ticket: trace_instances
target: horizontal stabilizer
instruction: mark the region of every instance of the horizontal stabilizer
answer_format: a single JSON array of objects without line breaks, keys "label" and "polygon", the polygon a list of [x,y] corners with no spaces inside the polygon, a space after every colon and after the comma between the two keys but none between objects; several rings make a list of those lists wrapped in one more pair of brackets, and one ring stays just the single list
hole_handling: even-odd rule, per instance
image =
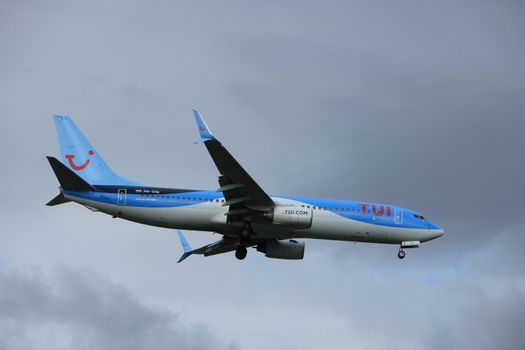
[{"label": "horizontal stabilizer", "polygon": [[61,186],[64,190],[68,190],[80,192],[85,192],[94,191],[94,188],[88,183],[63,164],[60,161],[53,157],[48,156],[47,158]]},{"label": "horizontal stabilizer", "polygon": [[67,203],[72,201],[64,197],[65,196],[61,193],[54,198],[45,205],[49,206],[53,206],[62,204]]}]

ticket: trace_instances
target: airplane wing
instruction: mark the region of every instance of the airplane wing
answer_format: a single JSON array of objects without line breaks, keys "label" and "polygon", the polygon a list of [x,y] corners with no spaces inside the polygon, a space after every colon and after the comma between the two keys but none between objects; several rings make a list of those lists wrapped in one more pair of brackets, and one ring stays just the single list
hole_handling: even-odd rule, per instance
[{"label": "airplane wing", "polygon": [[178,262],[181,262],[188,257],[193,254],[201,254],[205,256],[208,256],[220,254],[236,250],[236,248],[240,245],[240,241],[237,239],[225,237],[220,240],[216,242],[196,249],[192,249],[185,237],[181,231],[177,230],[177,233],[182,246],[184,252]]},{"label": "airplane wing", "polygon": [[221,143],[212,134],[197,110],[193,110],[201,138],[212,158],[220,174],[219,179],[220,188],[216,191],[223,193],[226,201],[223,205],[229,206],[229,210],[226,214],[229,220],[234,218],[239,219],[249,218],[252,219],[258,215],[262,215],[274,207],[275,203],[242,167]]}]

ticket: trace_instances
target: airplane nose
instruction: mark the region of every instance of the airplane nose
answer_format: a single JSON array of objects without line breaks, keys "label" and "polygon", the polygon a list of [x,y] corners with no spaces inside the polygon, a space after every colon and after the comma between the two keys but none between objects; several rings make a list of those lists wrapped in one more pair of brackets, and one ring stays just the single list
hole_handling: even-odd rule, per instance
[{"label": "airplane nose", "polygon": [[429,240],[432,240],[440,237],[444,234],[444,230],[440,228],[441,229],[429,229]]},{"label": "airplane nose", "polygon": [[431,222],[428,223],[428,228],[431,239],[435,239],[440,237],[443,236],[444,232],[444,229],[441,227]]}]

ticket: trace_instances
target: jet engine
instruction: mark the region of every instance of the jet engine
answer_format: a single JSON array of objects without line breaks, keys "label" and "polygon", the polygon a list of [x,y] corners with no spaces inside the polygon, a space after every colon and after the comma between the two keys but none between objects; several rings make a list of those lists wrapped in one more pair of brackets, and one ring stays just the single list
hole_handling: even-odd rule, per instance
[{"label": "jet engine", "polygon": [[304,253],[305,243],[293,240],[283,241],[269,241],[262,245],[257,246],[257,250],[266,254],[264,255],[269,258],[284,259],[298,260],[303,259]]},{"label": "jet engine", "polygon": [[272,214],[273,223],[285,226],[296,229],[306,229],[311,227],[313,214],[313,210],[309,208],[288,206],[279,207],[279,206],[274,208],[273,215]]}]

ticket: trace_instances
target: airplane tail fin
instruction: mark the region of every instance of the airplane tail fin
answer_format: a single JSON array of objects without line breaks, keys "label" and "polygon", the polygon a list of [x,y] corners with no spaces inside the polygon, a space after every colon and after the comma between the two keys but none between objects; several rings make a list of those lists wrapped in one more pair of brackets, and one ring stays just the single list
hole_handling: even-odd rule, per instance
[{"label": "airplane tail fin", "polygon": [[139,185],[141,184],[126,179],[113,172],[83,134],[77,127],[73,121],[69,116],[55,116],[55,124],[61,152],[62,156],[61,160],[73,173],[79,176],[85,181],[90,184],[117,185]]}]

